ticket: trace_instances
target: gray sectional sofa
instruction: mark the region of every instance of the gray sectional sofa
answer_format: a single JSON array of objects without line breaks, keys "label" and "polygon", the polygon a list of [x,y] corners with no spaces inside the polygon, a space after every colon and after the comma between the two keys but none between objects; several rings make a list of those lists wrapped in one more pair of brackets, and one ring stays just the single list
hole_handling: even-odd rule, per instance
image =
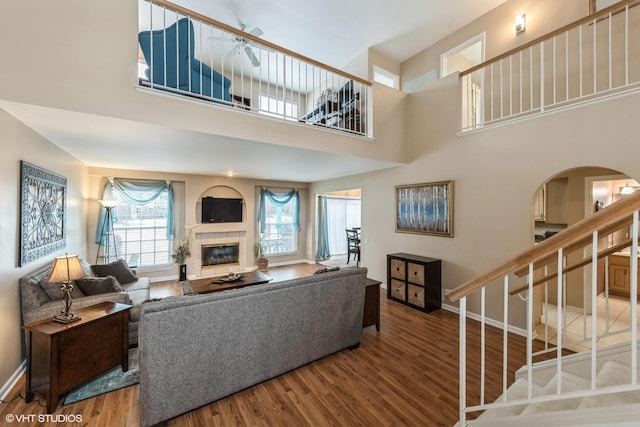
[{"label": "gray sectional sofa", "polygon": [[[20,288],[22,320],[23,325],[59,314],[64,309],[64,303],[58,284],[47,284],[46,280],[50,274],[53,262],[20,279],[19,284]],[[85,295],[76,285],[72,294],[72,312],[83,308],[103,302],[114,302],[133,305],[130,311],[129,336],[129,345],[136,345],[138,341],[138,328],[140,316],[140,307],[142,303],[150,298],[150,279],[145,277],[135,277],[134,281],[121,285],[122,291],[105,293],[94,295]],[[80,260],[87,277],[95,277],[90,265],[86,261]]]},{"label": "gray sectional sofa", "polygon": [[288,281],[248,287],[210,294],[174,297],[145,303],[141,311],[139,346],[141,425],[145,427],[157,424],[341,350],[358,346],[362,335],[362,324],[367,270],[363,268],[351,268]]}]

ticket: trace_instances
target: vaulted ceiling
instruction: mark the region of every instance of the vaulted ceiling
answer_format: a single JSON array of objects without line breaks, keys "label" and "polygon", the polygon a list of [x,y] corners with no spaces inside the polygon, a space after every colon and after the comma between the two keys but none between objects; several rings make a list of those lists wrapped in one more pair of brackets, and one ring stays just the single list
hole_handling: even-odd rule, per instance
[{"label": "vaulted ceiling", "polygon": [[[80,112],[58,111],[47,108],[2,102],[0,106],[38,132],[88,165],[95,167],[116,167],[141,170],[219,175],[230,168],[246,178],[287,180],[309,182],[390,167],[391,163],[315,151],[221,137],[110,118],[89,116]],[[507,0],[321,0],[174,0],[182,6],[235,27],[245,25],[248,31],[257,26],[264,32],[261,38],[336,68],[340,68],[370,48],[400,63],[499,5]],[[149,135],[153,136],[153,150],[145,150],[143,156],[130,155],[149,145]],[[202,155],[183,159],[178,157],[201,149]],[[174,149],[176,140],[180,140],[183,150],[177,154]],[[292,159],[285,165],[274,165],[277,159]],[[215,150],[216,155],[206,156],[208,150]]]}]

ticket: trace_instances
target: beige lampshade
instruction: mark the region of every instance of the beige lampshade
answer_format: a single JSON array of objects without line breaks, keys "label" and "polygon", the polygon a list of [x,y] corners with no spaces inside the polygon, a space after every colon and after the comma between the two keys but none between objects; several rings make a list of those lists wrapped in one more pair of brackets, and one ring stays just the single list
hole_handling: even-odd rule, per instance
[{"label": "beige lampshade", "polygon": [[84,277],[86,274],[81,266],[77,255],[66,255],[64,256],[55,258],[53,267],[50,275],[46,281],[54,283],[62,282],[66,282]]}]

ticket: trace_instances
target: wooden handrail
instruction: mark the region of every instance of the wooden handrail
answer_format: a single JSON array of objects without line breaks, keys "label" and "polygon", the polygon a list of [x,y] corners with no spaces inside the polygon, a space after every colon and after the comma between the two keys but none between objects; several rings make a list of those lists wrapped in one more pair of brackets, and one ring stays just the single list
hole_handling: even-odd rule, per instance
[{"label": "wooden handrail", "polygon": [[640,4],[640,0],[623,0],[606,8],[564,26],[554,31],[537,38],[518,47],[508,51],[493,58],[464,71],[460,72],[460,77],[470,74],[491,64],[499,61],[518,52],[540,43],[557,35],[565,32],[575,27],[603,17],[603,16],[616,11],[621,8],[627,5],[632,5],[632,3],[637,3],[633,6]]},{"label": "wooden handrail", "polygon": [[348,73],[287,49],[243,31],[236,28],[181,6],[175,4],[165,0],[144,0],[150,3],[163,7],[211,25],[232,33],[244,39],[253,41],[271,49],[275,50],[316,66],[327,70],[371,87],[371,82],[367,80]]},{"label": "wooden handrail", "polygon": [[[622,217],[599,230],[599,235],[604,236],[608,235],[625,227],[632,223],[632,215]],[[563,252],[565,256],[568,254],[592,244],[592,235],[588,235],[563,248]],[[537,260],[534,266],[534,270],[537,270],[553,262],[557,262],[557,256],[555,253],[551,253]],[[515,276],[522,277],[528,274],[528,266],[525,266],[514,272]]]},{"label": "wooden handrail", "polygon": [[[597,259],[601,259],[607,257],[628,247],[631,246],[632,239],[626,239],[621,243],[605,249],[597,253]],[[591,257],[588,257],[577,263],[567,267],[563,268],[562,273],[563,274],[570,272],[589,264],[593,262]],[[541,278],[533,282],[533,287],[535,287],[550,280],[557,278],[558,274],[557,272]],[[527,290],[528,290],[528,285],[526,285],[509,292],[510,295],[515,295]]]},{"label": "wooden handrail", "polygon": [[640,209],[640,190],[574,224],[551,238],[544,241],[497,267],[480,276],[461,285],[448,293],[447,297],[451,302],[455,302],[496,280],[517,270],[551,253],[575,243],[591,233],[615,222],[621,217],[625,217]]}]

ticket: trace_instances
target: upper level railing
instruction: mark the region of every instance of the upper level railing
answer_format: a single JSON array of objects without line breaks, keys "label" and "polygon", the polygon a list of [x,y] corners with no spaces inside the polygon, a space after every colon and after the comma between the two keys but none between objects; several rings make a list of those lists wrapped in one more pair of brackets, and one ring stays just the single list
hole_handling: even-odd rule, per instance
[{"label": "upper level railing", "polygon": [[[514,414],[526,405],[553,401],[562,401],[640,390],[638,379],[638,255],[640,205],[640,190],[582,220],[497,267],[451,291],[447,296],[452,302],[460,302],[460,425],[474,425],[466,416],[479,411],[498,409]],[[515,309],[509,307],[515,302],[517,306],[522,304],[516,294],[526,301],[526,330],[527,354],[521,358],[526,361],[521,371],[526,383],[523,394],[515,397],[507,391],[511,381],[507,368],[513,355],[509,354],[509,313]],[[491,310],[494,315],[501,310],[503,335],[502,351],[495,342],[489,349],[492,355],[491,362],[498,363],[502,355],[502,397],[485,395],[487,381],[498,382],[499,378],[487,378],[485,374],[486,352],[487,292],[491,292]],[[471,363],[467,355],[467,300],[470,296],[479,307],[481,326],[479,389],[467,394],[467,385],[478,383],[477,375],[469,376],[467,365]],[[627,343],[622,361],[631,368],[626,379],[616,384],[602,384],[597,378],[597,373],[604,363],[599,352],[609,344],[614,335],[617,343]],[[609,297],[614,285],[610,280],[622,280],[616,285],[619,292],[621,285],[625,290],[629,313],[628,324],[612,328],[612,316],[609,309]],[[586,356],[578,355],[587,374],[587,385],[576,390],[565,390],[566,384],[560,380],[572,367],[564,356],[569,352],[585,351]],[[566,321],[568,294],[582,294],[583,326],[569,335]],[[540,391],[536,380],[542,360],[555,356],[554,365],[547,369],[556,374],[552,384],[553,392]],[[608,266],[609,257],[615,254],[629,261],[620,267],[627,272],[623,275]],[[568,284],[568,273],[581,270],[578,280]],[[551,318],[548,311],[550,298],[557,309]],[[501,290],[503,303],[495,303]],[[598,304],[602,296],[605,302],[604,310]],[[526,278],[526,285],[522,287],[523,281],[519,277]],[[552,337],[549,331],[549,327],[555,331]],[[480,401],[471,402],[478,396]]]},{"label": "upper level railing", "polygon": [[461,73],[461,128],[464,132],[590,101],[597,98],[640,88],[640,15],[639,0],[625,0],[523,45]]},{"label": "upper level railing", "polygon": [[262,31],[257,28],[248,31],[244,28],[238,29],[164,0],[139,0],[139,82],[141,86],[200,99],[278,118],[316,125],[364,136],[372,136],[370,119],[371,84],[367,81],[281,47],[260,38]]}]

